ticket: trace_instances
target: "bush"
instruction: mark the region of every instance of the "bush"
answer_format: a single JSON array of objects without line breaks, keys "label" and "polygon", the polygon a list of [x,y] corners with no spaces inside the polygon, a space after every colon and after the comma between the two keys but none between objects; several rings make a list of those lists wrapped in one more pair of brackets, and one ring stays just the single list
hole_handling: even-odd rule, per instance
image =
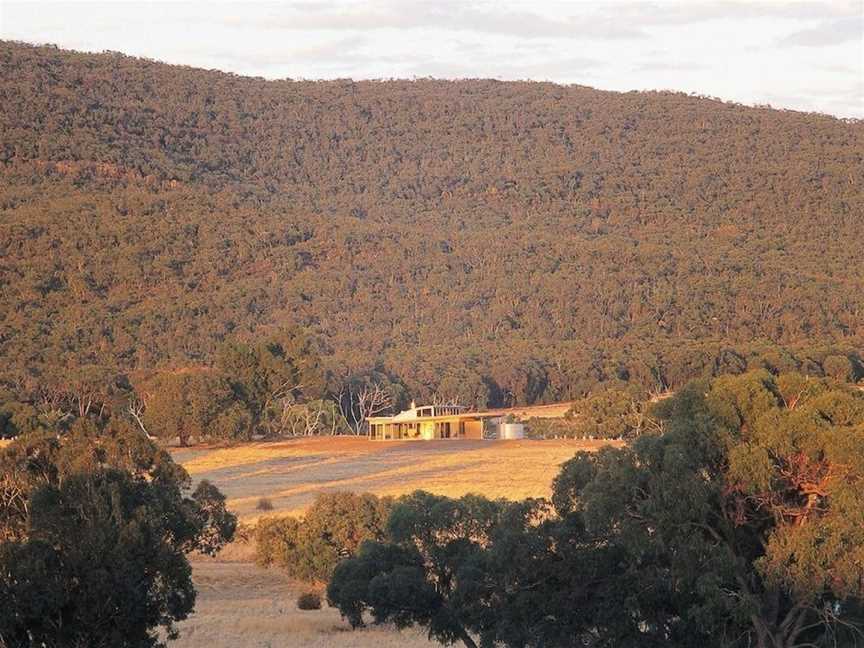
[{"label": "bush", "polygon": [[256,506],[257,510],[264,511],[272,511],[274,507],[272,502],[269,498],[263,497],[258,500],[258,502]]},{"label": "bush", "polygon": [[269,566],[274,564],[285,567],[296,562],[296,550],[300,528],[300,520],[289,517],[281,518],[266,518],[259,520],[254,532],[255,546],[255,557],[256,563],[262,566]]},{"label": "bush", "polygon": [[392,504],[391,498],[379,498],[371,494],[357,494],[349,492],[339,492],[319,495],[303,519],[286,518],[268,518],[260,520],[255,532],[256,548],[256,562],[263,566],[275,565],[285,570],[291,577],[310,582],[327,582],[340,559],[354,555],[364,540],[384,540],[386,523]]},{"label": "bush", "polygon": [[575,426],[571,419],[555,418],[546,418],[532,417],[526,423],[526,434],[529,438],[540,439],[546,439],[562,437],[567,438],[573,438]]},{"label": "bush", "polygon": [[322,603],[320,595],[314,592],[305,592],[298,597],[297,604],[298,609],[303,610],[320,610],[322,606]]}]

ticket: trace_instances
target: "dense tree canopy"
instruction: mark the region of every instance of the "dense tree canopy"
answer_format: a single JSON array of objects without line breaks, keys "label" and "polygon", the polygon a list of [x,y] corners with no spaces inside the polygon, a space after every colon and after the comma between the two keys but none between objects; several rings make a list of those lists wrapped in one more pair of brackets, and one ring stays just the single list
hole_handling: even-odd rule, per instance
[{"label": "dense tree canopy", "polygon": [[474,81],[313,82],[267,81],[168,65],[112,54],[90,55],[4,42],[0,47],[0,255],[0,352],[4,382],[26,401],[32,384],[85,365],[118,373],[217,365],[217,350],[227,341],[252,345],[296,324],[320,345],[323,370],[343,381],[375,371],[396,379],[418,400],[440,396],[478,405],[571,399],[603,385],[653,392],[691,380],[769,363],[806,373],[861,378],[862,311],[861,216],[864,199],[864,125],[819,115],[741,106],[674,93],[613,93],[545,83]]},{"label": "dense tree canopy", "polygon": [[380,498],[368,493],[360,495],[349,492],[337,492],[320,494],[302,518],[298,519],[293,517],[265,518],[259,521],[255,529],[256,561],[263,566],[274,565],[283,569],[291,576],[301,580],[325,583],[329,580],[336,565],[341,559],[355,555],[363,542],[367,540],[383,540],[388,516],[392,506],[391,498]]},{"label": "dense tree canopy", "polygon": [[363,611],[370,610],[375,620],[427,626],[431,635],[448,644],[460,639],[466,646],[566,647],[577,641],[613,648],[705,645],[710,648],[811,648],[815,646],[864,647],[864,394],[833,382],[789,373],[775,377],[763,370],[692,384],[655,408],[664,433],[641,436],[625,448],[580,454],[564,465],[554,484],[551,504],[539,501],[510,504],[471,497],[456,501],[420,493],[399,501],[390,517],[388,542],[365,544],[358,556],[337,566],[327,594],[353,624],[361,624]]},{"label": "dense tree canopy", "polygon": [[10,648],[49,646],[60,648],[145,648],[163,645],[156,630],[175,636],[175,622],[186,618],[194,608],[195,594],[186,554],[195,551],[214,555],[233,535],[237,519],[225,509],[225,499],[212,484],[201,482],[191,493],[189,476],[133,424],[120,420],[99,421],[80,417],[64,433],[30,431],[0,452],[0,645]]}]

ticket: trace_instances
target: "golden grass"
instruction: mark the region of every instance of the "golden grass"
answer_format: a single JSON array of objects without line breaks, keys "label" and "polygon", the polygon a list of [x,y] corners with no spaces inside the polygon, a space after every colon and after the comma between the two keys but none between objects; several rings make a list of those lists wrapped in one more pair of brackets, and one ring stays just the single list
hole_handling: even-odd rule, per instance
[{"label": "golden grass", "polygon": [[519,499],[549,496],[552,481],[561,464],[580,450],[595,450],[606,442],[574,440],[451,441],[401,442],[372,442],[362,438],[315,438],[280,442],[252,443],[230,448],[194,448],[173,451],[175,456],[195,479],[209,479],[227,495],[229,507],[245,522],[252,522],[263,514],[255,509],[259,499],[266,496],[275,507],[265,514],[301,514],[320,492],[346,490],[396,496],[421,489],[439,494],[456,497],[472,492],[495,498]]},{"label": "golden grass", "polygon": [[296,608],[296,597],[307,588],[290,581],[275,570],[265,570],[254,565],[203,560],[195,560],[193,576],[198,595],[195,614],[179,625],[180,639],[169,644],[172,648],[301,648],[362,648],[429,648],[440,645],[428,641],[422,632],[414,630],[399,632],[390,627],[374,628],[353,632],[336,610],[326,607],[317,611],[303,611]]}]

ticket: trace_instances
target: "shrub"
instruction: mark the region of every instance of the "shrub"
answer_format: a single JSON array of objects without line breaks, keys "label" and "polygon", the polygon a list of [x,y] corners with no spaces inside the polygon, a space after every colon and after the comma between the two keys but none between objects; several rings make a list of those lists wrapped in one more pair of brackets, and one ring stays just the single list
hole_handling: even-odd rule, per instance
[{"label": "shrub", "polygon": [[322,606],[322,603],[320,595],[314,592],[305,592],[298,597],[297,604],[298,609],[303,610],[320,610]]},{"label": "shrub", "polygon": [[561,418],[546,418],[532,417],[526,423],[526,435],[530,438],[541,439],[545,439],[561,437],[569,438],[574,436],[574,430],[575,426],[572,420]]},{"label": "shrub", "polygon": [[264,511],[272,511],[274,507],[272,502],[269,498],[263,497],[258,500],[258,502],[256,506],[257,510]]},{"label": "shrub", "polygon": [[290,517],[281,518],[266,518],[259,520],[254,533],[255,543],[255,557],[256,563],[262,566],[269,566],[274,564],[284,567],[297,561],[295,556],[300,526],[300,521]]},{"label": "shrub", "polygon": [[384,540],[386,523],[392,504],[391,498],[379,498],[371,494],[357,494],[349,492],[338,492],[319,495],[303,520],[291,518],[268,518],[260,520],[256,529],[256,562],[263,566],[275,565],[285,570],[291,577],[310,582],[326,582],[330,577],[336,565],[342,558],[354,555],[364,540]]}]

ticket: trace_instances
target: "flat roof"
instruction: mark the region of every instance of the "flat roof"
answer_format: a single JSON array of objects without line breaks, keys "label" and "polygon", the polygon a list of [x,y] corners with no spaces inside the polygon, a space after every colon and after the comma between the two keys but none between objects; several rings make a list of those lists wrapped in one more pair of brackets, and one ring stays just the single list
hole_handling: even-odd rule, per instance
[{"label": "flat roof", "polygon": [[458,419],[462,419],[493,418],[502,415],[494,412],[465,412],[461,413],[435,416],[424,416],[413,418],[398,418],[398,415],[390,417],[369,417],[365,420],[370,423],[389,423],[406,424],[417,423],[427,421],[438,421]]}]

